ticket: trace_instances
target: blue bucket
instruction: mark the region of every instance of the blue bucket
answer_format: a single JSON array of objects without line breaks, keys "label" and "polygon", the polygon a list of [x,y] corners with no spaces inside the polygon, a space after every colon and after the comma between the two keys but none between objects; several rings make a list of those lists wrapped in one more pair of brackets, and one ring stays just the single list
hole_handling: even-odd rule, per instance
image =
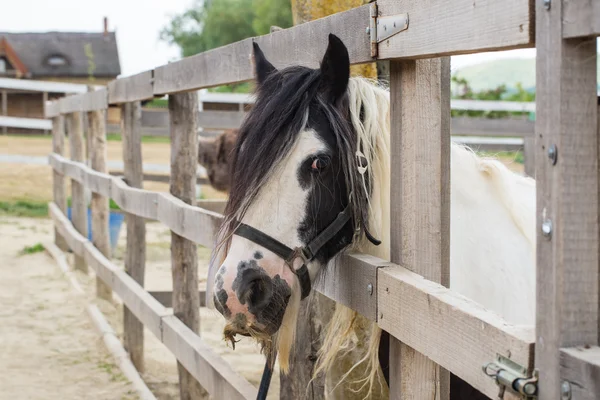
[{"label": "blue bucket", "polygon": [[[111,211],[109,214],[109,231],[111,251],[113,254],[117,244],[123,222],[124,218],[124,214],[119,212],[115,212]],[[91,208],[88,207],[87,212],[87,218],[88,240],[92,241],[92,223]],[[69,220],[72,221],[72,214],[71,207],[67,207],[67,215]]]}]

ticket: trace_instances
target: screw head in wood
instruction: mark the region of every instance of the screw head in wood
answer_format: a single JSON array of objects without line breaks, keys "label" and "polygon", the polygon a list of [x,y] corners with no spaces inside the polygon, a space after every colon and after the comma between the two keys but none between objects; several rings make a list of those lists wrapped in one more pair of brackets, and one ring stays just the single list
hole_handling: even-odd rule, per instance
[{"label": "screw head in wood", "polygon": [[557,152],[557,148],[555,144],[553,144],[549,147],[548,152],[548,157],[551,161],[553,166],[554,165],[557,163],[557,156],[558,156]]},{"label": "screw head in wood", "polygon": [[543,0],[545,9],[548,10],[550,10],[551,6],[551,0]]},{"label": "screw head in wood", "polygon": [[548,219],[543,222],[541,227],[542,235],[547,238],[549,238],[551,237],[553,228],[551,220]]},{"label": "screw head in wood", "polygon": [[561,400],[570,400],[571,398],[571,386],[569,382],[567,381],[563,381],[561,385]]},{"label": "screw head in wood", "polygon": [[367,286],[367,290],[370,296],[371,295],[373,294],[373,286],[370,282]]}]

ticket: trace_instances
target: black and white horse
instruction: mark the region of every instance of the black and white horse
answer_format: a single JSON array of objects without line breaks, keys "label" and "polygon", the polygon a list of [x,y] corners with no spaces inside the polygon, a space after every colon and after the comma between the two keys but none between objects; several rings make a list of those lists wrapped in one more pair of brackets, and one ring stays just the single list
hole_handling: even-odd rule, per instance
[{"label": "black and white horse", "polygon": [[[350,77],[349,58],[345,45],[335,35],[330,35],[328,47],[318,70],[297,66],[278,70],[267,60],[258,45],[254,45],[256,85],[256,102],[241,127],[233,156],[230,195],[209,274],[208,298],[227,321],[225,336],[232,340],[236,334],[255,337],[269,355],[275,348],[278,352],[280,369],[284,373],[288,370],[290,350],[294,343],[299,306],[311,284],[342,251],[358,251],[389,260],[390,218],[389,91],[365,78]],[[533,325],[535,318],[535,185],[533,180],[511,172],[499,161],[480,158],[468,149],[452,144],[451,152],[451,288],[472,299],[514,324]],[[340,359],[350,357],[356,371],[361,370],[362,388],[373,398],[378,385],[373,385],[380,372],[377,352],[381,330],[347,308],[339,305],[328,328],[320,354],[318,370],[337,375],[328,381],[329,393],[347,371],[335,372]]]}]

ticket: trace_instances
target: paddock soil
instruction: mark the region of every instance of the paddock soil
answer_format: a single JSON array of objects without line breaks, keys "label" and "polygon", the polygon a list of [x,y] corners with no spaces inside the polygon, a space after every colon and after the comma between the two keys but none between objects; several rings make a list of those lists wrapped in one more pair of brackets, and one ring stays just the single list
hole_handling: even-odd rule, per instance
[{"label": "paddock soil", "polygon": [[51,221],[45,220],[0,217],[0,235],[2,242],[0,253],[0,400],[29,399],[50,399],[77,400],[85,398],[103,400],[129,400],[138,399],[132,387],[115,365],[91,323],[85,310],[85,301],[75,295],[67,281],[49,256],[43,252],[31,254],[20,254],[24,248],[51,238]]},{"label": "paddock soil", "polygon": [[[0,400],[61,398],[66,400],[83,398],[104,399],[137,399],[132,387],[114,364],[85,312],[85,301],[72,292],[68,282],[52,259],[43,252],[32,254],[20,254],[23,248],[40,243],[47,243],[53,241],[53,229],[51,220],[0,216],[0,237],[4,238],[0,251],[1,284],[0,291],[2,324],[0,324]],[[233,351],[222,339],[223,318],[215,311],[201,308],[201,337],[239,373],[255,386],[259,384],[264,361],[257,346],[248,339],[243,339]],[[145,370],[141,375],[151,390],[159,400],[179,399],[176,360],[169,351],[151,332],[145,329]],[[147,223],[147,238],[146,289],[151,290],[171,290],[172,284],[170,265],[170,231],[159,223]],[[76,272],[77,279],[88,294],[88,301],[96,303],[122,339],[122,305],[116,297],[111,302],[96,300],[94,294],[95,287],[94,276]],[[199,246],[199,287],[204,289],[209,251]],[[113,261],[123,268],[123,257],[126,244],[126,227],[123,225]],[[277,370],[273,377],[269,399],[279,399],[279,378]]]}]

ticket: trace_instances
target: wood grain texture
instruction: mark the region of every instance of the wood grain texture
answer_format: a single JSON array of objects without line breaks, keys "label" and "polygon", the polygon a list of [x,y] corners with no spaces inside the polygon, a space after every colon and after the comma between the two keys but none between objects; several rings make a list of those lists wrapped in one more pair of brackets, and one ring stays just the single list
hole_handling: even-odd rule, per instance
[{"label": "wood grain texture", "polygon": [[[129,188],[142,188],[143,180],[141,141],[141,104],[137,102],[123,104],[121,111],[122,132],[123,144],[124,176]],[[140,286],[144,287],[146,252],[146,235],[145,220],[128,212],[125,216],[127,232],[127,247],[125,259],[125,270]],[[143,351],[144,347],[143,324],[132,314],[131,310],[124,308],[124,346],[128,351],[133,363],[140,372],[144,370]]]},{"label": "wood grain texture", "polygon": [[[391,211],[391,260],[407,267],[434,282],[449,286],[450,217],[450,58],[412,61],[390,61],[391,128],[391,166],[393,171],[391,185],[391,203],[394,207]],[[404,343],[390,339],[390,399],[449,399],[450,373]],[[380,319],[385,320],[391,309],[380,306]]]},{"label": "wood grain texture", "polygon": [[533,47],[535,42],[533,0],[505,0],[501,1],[489,0],[474,1],[470,0],[432,0],[425,2],[418,2],[407,0],[378,0],[377,4],[380,17],[404,13],[409,13],[409,28],[378,45],[378,59],[411,58],[422,58],[446,55],[454,55],[496,50],[507,50],[512,48]]},{"label": "wood grain texture", "polygon": [[44,105],[44,114],[45,118],[52,118],[56,117],[60,115],[60,105],[59,100],[56,100],[52,101],[47,101]]},{"label": "wood grain texture", "polygon": [[475,302],[402,267],[392,266],[379,269],[379,288],[378,292],[380,316],[377,324],[396,338],[452,372],[489,397],[494,398],[499,390],[494,382],[481,373],[481,367],[484,363],[493,360],[497,353],[504,354],[510,353],[512,359],[521,365],[533,367],[533,348],[535,340],[533,329],[529,329],[513,326]]},{"label": "wood grain texture", "polygon": [[108,83],[108,104],[119,104],[151,99],[153,98],[153,80],[154,70],[137,73],[136,75],[125,77],[114,80]]},{"label": "wood grain texture", "polygon": [[172,352],[193,378],[197,379],[213,399],[240,399],[255,400],[258,390],[232,369],[230,365],[218,355],[208,346],[178,318],[174,316],[162,318],[163,326],[163,332],[162,341]]},{"label": "wood grain texture", "polygon": [[66,96],[58,100],[59,104],[60,114],[66,114],[76,112],[87,112],[108,109],[108,104],[107,99],[108,93],[106,88],[101,88],[103,89],[88,91],[90,92],[74,95]]},{"label": "wood grain texture", "polygon": [[533,135],[532,137],[526,137],[524,140],[523,159],[524,157],[524,171],[526,175],[531,177],[535,179],[536,157],[536,139]]},{"label": "wood grain texture", "polygon": [[[74,178],[71,182],[71,198],[72,218],[74,226],[82,235],[87,236],[87,206],[85,196],[84,186],[76,180]],[[84,162],[84,145],[82,119],[82,115],[79,111],[74,113],[68,114],[67,119],[68,132],[70,148],[70,154],[73,161]],[[87,273],[88,269],[86,264],[83,258],[76,255],[74,259],[74,264],[75,268]]]},{"label": "wood grain texture", "polygon": [[[148,293],[153,297],[160,303],[165,307],[172,308],[173,295],[172,291],[149,291]],[[199,290],[199,295],[200,307],[206,307],[205,296],[205,290]]]},{"label": "wood grain texture", "polygon": [[317,67],[322,58],[328,42],[328,33],[334,33],[345,43],[349,50],[351,63],[371,62],[369,39],[365,32],[369,19],[369,5],[357,8],[266,35],[247,39],[193,56],[155,69],[155,77],[154,94],[159,95],[251,80],[253,75],[250,59],[252,52],[252,40],[258,42],[269,60],[278,68],[294,65]]},{"label": "wood grain texture", "polygon": [[231,367],[225,360],[218,355],[166,308],[161,305],[152,295],[144,290],[139,284],[110,261],[84,237],[78,233],[66,217],[54,203],[49,203],[50,214],[57,227],[65,237],[73,251],[86,258],[99,276],[102,276],[124,303],[134,314],[146,326],[203,385],[214,399],[256,399],[257,390],[235,371]]},{"label": "wood grain texture", "polygon": [[[65,148],[65,130],[64,117],[59,115],[54,117],[53,116],[52,135],[52,151],[54,154],[63,155]],[[67,207],[66,190],[66,186],[64,174],[53,169],[53,202],[59,207],[63,213],[66,213]],[[67,251],[68,249],[65,241],[55,229],[55,244],[63,251]]]},{"label": "wood grain texture", "polygon": [[482,118],[460,117],[455,117],[451,119],[451,129],[452,135],[490,136],[497,137],[533,137],[534,133],[534,128],[535,122],[522,119],[492,119]]},{"label": "wood grain texture", "polygon": [[596,36],[600,35],[600,2],[593,0],[586,1],[568,1],[564,3],[562,30],[564,39],[589,36],[591,40],[591,36]]},{"label": "wood grain texture", "polygon": [[[170,194],[193,207],[196,203],[196,180],[198,140],[197,131],[197,121],[198,99],[196,92],[169,95],[169,108],[171,139],[171,168]],[[175,315],[193,332],[197,334],[200,327],[198,281],[198,265],[196,244],[172,231],[171,236],[171,262],[173,286],[173,310]],[[186,368],[184,363],[178,363],[180,394],[181,399],[188,400],[199,398],[203,395],[204,390]]]},{"label": "wood grain texture", "polygon": [[597,400],[600,396],[600,347],[596,346],[590,346],[588,347],[564,348],[560,350],[560,356],[561,378],[569,383],[572,391],[571,400]]},{"label": "wood grain texture", "polygon": [[[205,129],[238,129],[247,113],[240,112],[222,111],[199,111],[197,121],[198,127]],[[145,133],[147,132],[149,128],[164,128],[170,126],[169,118],[169,114],[167,111],[159,110],[142,110],[142,126]]]},{"label": "wood grain texture", "polygon": [[[377,263],[379,259],[368,255],[356,253],[357,254],[343,255],[338,261],[332,261],[314,283],[314,289],[328,297],[358,312],[373,322],[377,320]],[[371,290],[368,289],[371,284]]]},{"label": "wood grain texture", "polygon": [[[598,344],[598,282],[599,248],[598,203],[598,119],[596,81],[596,41],[585,39],[562,40],[566,1],[554,0],[549,11],[545,9],[542,2],[537,3],[536,119],[537,251],[537,279],[536,366],[539,370],[539,400],[561,398],[561,382],[559,356],[559,348]],[[543,236],[541,228],[544,221],[551,221],[553,229],[550,238]],[[555,145],[558,151],[557,163],[553,165],[547,153],[551,145]]]},{"label": "wood grain texture", "polygon": [[[100,173],[107,173],[107,167],[106,128],[106,115],[104,110],[89,112],[88,117],[90,134],[88,139],[91,143],[90,150],[91,168]],[[96,193],[92,193],[91,205],[92,217],[92,234],[93,244],[105,257],[110,258],[111,254],[109,231],[109,198]],[[96,276],[96,293],[98,297],[107,300],[112,300],[112,293],[109,286],[105,284],[101,278]]]}]

